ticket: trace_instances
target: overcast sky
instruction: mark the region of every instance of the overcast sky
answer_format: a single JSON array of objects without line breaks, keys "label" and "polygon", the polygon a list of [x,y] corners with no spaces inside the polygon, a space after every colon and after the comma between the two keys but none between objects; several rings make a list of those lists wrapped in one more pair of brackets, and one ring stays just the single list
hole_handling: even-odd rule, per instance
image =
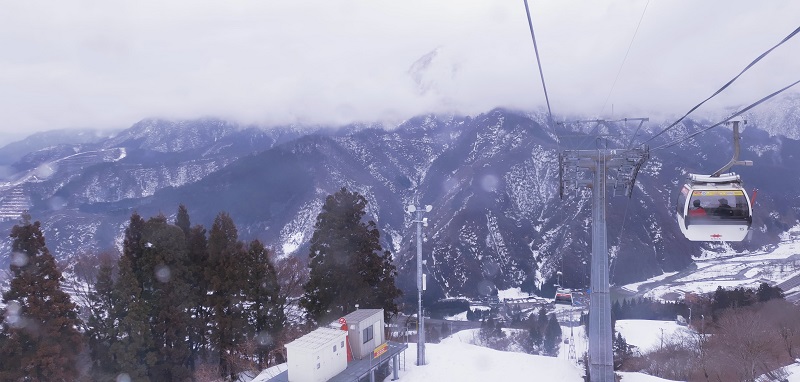
[{"label": "overcast sky", "polygon": [[[122,1],[114,0],[70,1],[0,0],[0,138],[62,128],[124,128],[146,117],[179,118],[216,117],[257,124],[342,124],[355,121],[378,121],[395,124],[411,116],[430,112],[481,113],[498,106],[537,111],[546,106],[522,0],[246,0]],[[571,113],[599,116],[621,116],[681,115],[737,74],[744,66],[799,26],[800,0],[707,0],[529,0],[554,118],[561,119]],[[703,110],[750,103],[800,78],[800,36],[777,49]]]}]

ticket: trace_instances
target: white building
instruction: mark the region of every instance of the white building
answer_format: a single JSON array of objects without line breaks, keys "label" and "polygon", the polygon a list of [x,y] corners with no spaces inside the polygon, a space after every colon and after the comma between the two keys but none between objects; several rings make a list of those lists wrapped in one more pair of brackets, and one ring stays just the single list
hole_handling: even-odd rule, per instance
[{"label": "white building", "polygon": [[354,359],[362,359],[366,357],[372,357],[373,351],[377,346],[386,342],[384,331],[384,313],[383,309],[358,309],[344,317],[348,326],[349,339]]},{"label": "white building", "polygon": [[330,328],[318,328],[310,333],[285,345],[287,350],[288,382],[324,382],[342,372],[347,366],[347,352],[345,343],[348,332],[342,330]]}]

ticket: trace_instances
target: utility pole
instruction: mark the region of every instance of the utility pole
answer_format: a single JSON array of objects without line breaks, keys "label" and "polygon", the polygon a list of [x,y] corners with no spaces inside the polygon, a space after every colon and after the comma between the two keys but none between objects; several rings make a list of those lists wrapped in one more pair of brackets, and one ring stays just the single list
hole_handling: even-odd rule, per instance
[{"label": "utility pole", "polygon": [[617,150],[599,147],[598,138],[598,148],[594,150],[566,150],[559,155],[559,191],[562,198],[565,190],[587,187],[592,189],[592,246],[589,319],[589,369],[591,382],[615,382],[613,367],[613,341],[611,323],[611,308],[609,286],[609,259],[606,224],[606,205],[607,187],[610,187],[615,195],[624,195],[630,197],[640,168],[649,157],[648,148],[624,149]]},{"label": "utility pole", "polygon": [[411,204],[406,207],[406,212],[412,214],[416,212],[416,219],[411,222],[417,223],[417,277],[418,299],[418,332],[417,355],[417,366],[425,365],[425,331],[423,311],[422,300],[422,296],[425,285],[424,275],[422,269],[423,262],[422,257],[422,226],[428,226],[427,218],[422,217],[422,212],[429,212],[433,209],[431,205],[426,205],[425,208]]}]

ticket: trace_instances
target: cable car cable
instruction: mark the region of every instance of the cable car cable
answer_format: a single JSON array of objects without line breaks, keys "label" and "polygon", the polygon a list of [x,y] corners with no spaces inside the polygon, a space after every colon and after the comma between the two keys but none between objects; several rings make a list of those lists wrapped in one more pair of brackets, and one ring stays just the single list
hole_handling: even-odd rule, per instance
[{"label": "cable car cable", "polygon": [[544,93],[548,110],[549,120],[550,125],[553,125],[554,120],[553,120],[551,108],[547,91],[544,77],[537,44],[535,37],[534,30],[532,23],[531,17],[527,0],[524,0],[525,9],[533,43],[539,71]]},{"label": "cable car cable", "polygon": [[684,115],[660,132],[641,144],[642,146],[653,140],[669,130],[673,128],[690,114],[693,112],[706,102],[717,95],[724,90],[740,77],[743,74],[758,62],[775,49],[799,33],[800,33],[800,27],[798,27],[781,41],[763,53],[744,68],[741,72],[710,96],[692,108]]},{"label": "cable car cable", "polygon": [[[622,240],[622,236],[625,230],[625,224],[628,210],[630,203],[631,198],[632,200],[632,194],[631,197],[626,198],[626,204],[621,225],[620,231],[617,237],[617,243],[619,248],[623,247],[622,246],[621,242]],[[616,266],[618,260],[619,252],[615,258],[611,263],[609,270],[609,279],[613,284],[613,278]],[[633,188],[630,193],[633,194]]]},{"label": "cable car cable", "polygon": [[[533,44],[539,72],[545,98],[547,106],[549,119],[548,122],[555,132],[556,126],[553,117],[545,80],[542,67],[536,39],[529,7],[527,0],[524,0],[525,9]],[[562,255],[559,259],[559,266],[561,272],[563,269],[563,251]],[[560,139],[556,132],[556,141],[558,146],[558,150],[560,153]],[[560,210],[561,218],[563,223],[563,211]]]},{"label": "cable car cable", "polygon": [[[607,95],[600,113],[602,115],[612,94],[619,77],[623,68],[632,46],[641,24],[646,11],[649,4],[650,0],[648,0],[645,6],[632,38],[626,52],[613,83],[608,95]],[[612,116],[613,114],[613,107],[612,109]]]},{"label": "cable car cable", "polygon": [[692,138],[713,128],[723,124],[757,106],[799,83],[799,80],[781,89],[766,96],[752,104],[723,120],[713,125],[689,135],[681,139],[673,141],[658,147],[651,149],[651,152],[671,147]]}]

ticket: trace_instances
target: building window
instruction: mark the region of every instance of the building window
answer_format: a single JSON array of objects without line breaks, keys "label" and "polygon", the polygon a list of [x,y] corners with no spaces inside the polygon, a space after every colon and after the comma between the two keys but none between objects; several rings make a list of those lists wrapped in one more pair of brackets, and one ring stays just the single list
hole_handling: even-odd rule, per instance
[{"label": "building window", "polygon": [[319,369],[320,369],[320,363],[317,363],[316,368]]},{"label": "building window", "polygon": [[333,352],[335,353],[337,350],[337,346],[335,345],[333,345]]},{"label": "building window", "polygon": [[369,325],[371,326],[369,326],[363,330],[363,343],[367,343],[373,339],[373,326]]},{"label": "building window", "polygon": [[345,346],[344,341],[341,341],[341,348],[344,348]]}]

